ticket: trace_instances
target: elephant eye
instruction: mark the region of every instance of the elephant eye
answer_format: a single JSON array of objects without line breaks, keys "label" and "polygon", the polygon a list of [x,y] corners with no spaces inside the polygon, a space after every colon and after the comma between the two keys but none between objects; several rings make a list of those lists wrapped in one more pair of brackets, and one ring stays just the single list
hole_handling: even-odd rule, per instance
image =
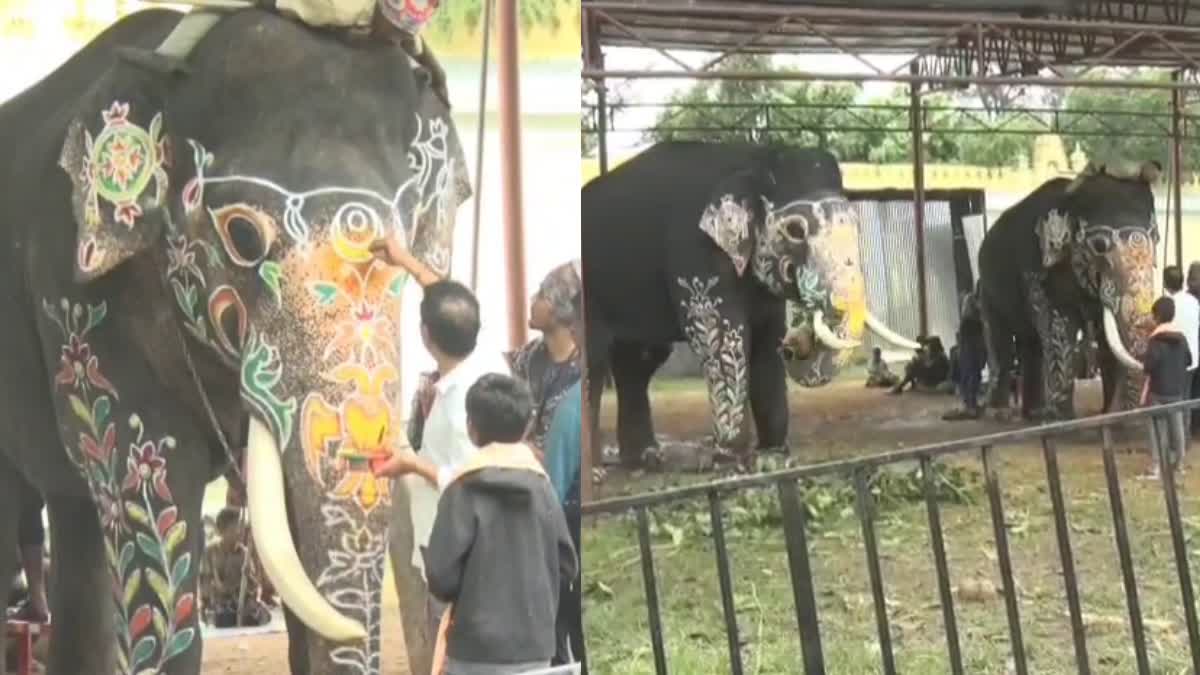
[{"label": "elephant eye", "polygon": [[802,215],[791,215],[786,217],[779,223],[778,228],[783,237],[794,242],[804,242],[809,233],[809,223],[807,218]]},{"label": "elephant eye", "polygon": [[1087,238],[1086,242],[1090,250],[1097,255],[1106,255],[1111,251],[1113,246],[1111,238],[1105,235],[1097,234]]},{"label": "elephant eye", "polygon": [[254,267],[265,259],[273,241],[274,223],[269,217],[255,209],[243,204],[225,206],[212,212],[212,217],[226,251],[232,261],[237,265],[244,267]]}]

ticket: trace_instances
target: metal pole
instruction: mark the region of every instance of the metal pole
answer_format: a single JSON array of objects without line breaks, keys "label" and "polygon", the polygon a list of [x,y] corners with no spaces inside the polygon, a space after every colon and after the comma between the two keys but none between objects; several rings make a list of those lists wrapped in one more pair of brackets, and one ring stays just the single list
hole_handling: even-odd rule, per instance
[{"label": "metal pole", "polygon": [[471,282],[471,289],[478,293],[478,284],[481,232],[481,212],[484,166],[484,154],[486,123],[487,82],[488,78],[491,26],[495,0],[484,0],[483,37],[478,105],[478,113],[475,187],[473,205],[473,232]]},{"label": "metal pole", "polygon": [[526,343],[526,327],[525,252],[522,213],[522,176],[519,85],[519,40],[517,0],[500,0],[497,4],[497,21],[499,50],[498,73],[500,135],[500,152],[502,165],[503,209],[508,286],[509,341],[514,350]]},{"label": "metal pole", "polygon": [[[1183,224],[1182,193],[1183,157],[1181,119],[1183,112],[1183,96],[1181,91],[1177,89],[1171,92],[1171,135],[1172,157],[1172,188],[1175,207],[1174,217],[1175,237],[1175,264],[1183,269],[1183,253],[1182,234]],[[1181,79],[1181,71],[1174,71],[1172,75],[1172,81],[1178,83]]]},{"label": "metal pole", "polygon": [[[914,225],[916,229],[916,253],[919,322],[919,334],[926,335],[928,330],[928,310],[925,255],[925,200],[924,165],[923,124],[919,84],[915,82],[910,87],[910,118],[912,135],[914,200]],[[918,66],[915,62],[909,69],[915,78],[918,74]]]},{"label": "metal pole", "polygon": [[[608,173],[608,155],[607,142],[608,120],[607,92],[606,79],[600,78],[595,81],[597,97],[597,147],[599,170],[601,175]],[[603,57],[600,58],[602,68]]]}]

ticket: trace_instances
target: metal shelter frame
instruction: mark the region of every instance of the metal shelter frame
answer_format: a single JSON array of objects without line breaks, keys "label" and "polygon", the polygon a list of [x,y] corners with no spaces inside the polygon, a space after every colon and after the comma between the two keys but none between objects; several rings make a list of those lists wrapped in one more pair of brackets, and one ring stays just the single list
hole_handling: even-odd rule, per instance
[{"label": "metal shelter frame", "polygon": [[[1169,90],[1172,94],[1168,125],[1172,148],[1172,202],[1180,204],[1186,92],[1200,91],[1200,11],[1189,13],[1190,0],[1079,0],[1068,5],[1048,0],[1043,10],[1033,12],[1029,4],[997,0],[969,0],[932,12],[903,6],[904,0],[873,0],[863,3],[817,0],[820,4],[742,0],[582,0],[583,78],[592,84],[597,100],[598,158],[601,172],[607,172],[609,117],[607,79],[699,79],[876,82],[909,84],[908,129],[911,133],[919,272],[919,308],[922,331],[928,323],[928,302],[924,264],[924,135],[928,118],[920,99],[924,92],[975,85],[1018,85]],[[871,72],[838,74],[796,70],[715,70],[727,58],[738,53],[832,53],[853,57]],[[607,70],[604,64],[604,47],[638,47],[656,50],[675,66],[665,70]],[[1115,79],[1108,68],[1153,67],[1171,69],[1170,81]],[[712,51],[718,54],[699,67],[691,67],[671,51]],[[902,65],[888,70],[880,67],[866,57],[881,54],[913,54]],[[1182,263],[1182,212],[1175,208],[1175,259]],[[1066,67],[1083,68],[1080,72],[1066,73]]]}]

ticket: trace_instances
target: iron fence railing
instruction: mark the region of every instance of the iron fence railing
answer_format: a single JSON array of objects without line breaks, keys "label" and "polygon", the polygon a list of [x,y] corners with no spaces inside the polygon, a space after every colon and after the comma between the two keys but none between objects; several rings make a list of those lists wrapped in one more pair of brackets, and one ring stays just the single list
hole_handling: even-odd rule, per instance
[{"label": "iron fence railing", "polygon": [[875,515],[869,492],[868,475],[872,469],[904,462],[919,461],[948,655],[952,673],[962,675],[964,668],[933,468],[935,458],[978,452],[983,472],[1007,616],[1013,667],[1018,675],[1029,673],[1023,639],[999,477],[996,468],[996,446],[1032,441],[1041,441],[1078,672],[1085,675],[1091,672],[1064,495],[1060,475],[1056,439],[1070,433],[1099,429],[1103,463],[1133,646],[1139,675],[1151,673],[1112,437],[1114,427],[1146,422],[1152,451],[1159,460],[1161,480],[1188,635],[1193,672],[1200,673],[1200,631],[1176,483],[1175,458],[1164,452],[1158,421],[1180,424],[1191,409],[1200,407],[1200,400],[1176,403],[867,456],[584,504],[584,517],[634,513],[656,674],[668,673],[656,569],[651,546],[650,509],[689,500],[707,499],[732,674],[744,674],[722,502],[724,496],[741,490],[774,487],[778,494],[805,675],[826,674],[825,660],[799,479],[848,476],[853,483],[863,538],[883,671],[889,675],[897,673],[875,529]]}]

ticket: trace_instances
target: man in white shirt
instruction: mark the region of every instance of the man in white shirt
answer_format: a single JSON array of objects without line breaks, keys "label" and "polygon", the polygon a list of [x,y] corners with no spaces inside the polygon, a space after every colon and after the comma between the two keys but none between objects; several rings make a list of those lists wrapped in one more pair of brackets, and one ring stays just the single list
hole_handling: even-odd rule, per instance
[{"label": "man in white shirt", "polygon": [[[1175,317],[1174,322],[1184,336],[1191,354],[1184,392],[1190,392],[1197,373],[1198,357],[1200,353],[1196,350],[1200,344],[1200,302],[1190,293],[1183,288],[1184,279],[1181,267],[1172,265],[1165,268],[1163,274],[1164,291],[1172,298],[1175,304]],[[1191,438],[1190,415],[1185,414],[1185,441]]]},{"label": "man in white shirt", "polygon": [[[420,550],[428,545],[441,490],[453,476],[455,468],[470,458],[478,449],[467,432],[466,393],[481,375],[492,373],[511,374],[502,353],[476,349],[480,323],[479,303],[471,291],[458,282],[446,280],[426,285],[420,308],[422,341],[437,365],[432,400],[419,442],[419,456],[404,448],[373,469],[376,475],[398,477],[410,496],[412,541],[402,541],[407,529],[408,510],[399,493],[394,500],[393,528],[390,547],[394,566],[399,568],[404,557],[410,557],[412,566],[424,574],[424,561]],[[430,596],[428,600],[431,635],[435,633],[445,607]],[[398,582],[404,577],[397,573]]]}]

